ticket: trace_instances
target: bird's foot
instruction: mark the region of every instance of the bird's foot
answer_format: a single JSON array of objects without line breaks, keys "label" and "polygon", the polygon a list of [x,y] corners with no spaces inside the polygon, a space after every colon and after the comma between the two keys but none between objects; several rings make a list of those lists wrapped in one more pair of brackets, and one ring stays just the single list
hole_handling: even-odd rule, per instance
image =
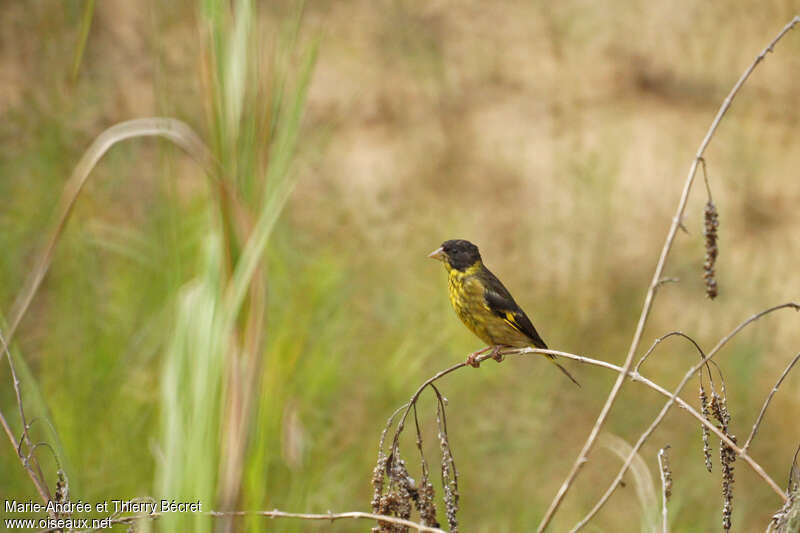
[{"label": "bird's foot", "polygon": [[466,364],[475,368],[478,368],[480,365],[480,361],[477,361],[477,358],[484,353],[493,348],[492,346],[488,346],[480,350],[474,352],[469,355],[466,360]]},{"label": "bird's foot", "polygon": [[498,345],[496,346],[495,346],[490,355],[490,357],[499,363],[503,361],[505,356],[504,354],[500,353],[502,349],[506,348],[508,346],[502,345]]}]

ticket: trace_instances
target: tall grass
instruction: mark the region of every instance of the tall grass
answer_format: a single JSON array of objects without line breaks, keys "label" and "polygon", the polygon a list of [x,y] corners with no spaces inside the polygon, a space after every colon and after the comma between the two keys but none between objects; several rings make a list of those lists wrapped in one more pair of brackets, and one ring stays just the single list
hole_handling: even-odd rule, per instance
[{"label": "tall grass", "polygon": [[[297,44],[299,16],[271,42],[263,36],[271,34],[249,0],[241,0],[232,5],[222,0],[202,1],[200,20],[205,38],[207,113],[213,155],[218,164],[217,187],[208,198],[208,222],[205,259],[199,266],[196,279],[180,292],[173,338],[165,355],[161,398],[163,459],[157,471],[157,493],[191,500],[199,499],[221,509],[237,509],[242,501],[263,503],[266,484],[244,483],[245,479],[260,478],[261,462],[280,453],[280,449],[264,449],[262,444],[272,440],[254,414],[264,417],[283,412],[282,397],[275,389],[290,378],[291,366],[263,362],[286,357],[285,352],[267,353],[267,339],[280,334],[272,331],[266,312],[270,286],[265,255],[273,229],[294,185],[290,166],[296,147],[304,102],[314,60],[314,47],[302,53]],[[164,531],[210,531],[213,526],[206,517],[172,516],[159,527]],[[268,410],[259,409],[261,396],[269,397]],[[258,460],[249,460],[254,445],[259,452]],[[243,485],[255,493],[241,494]],[[226,531],[234,527],[230,521],[224,524]]]}]

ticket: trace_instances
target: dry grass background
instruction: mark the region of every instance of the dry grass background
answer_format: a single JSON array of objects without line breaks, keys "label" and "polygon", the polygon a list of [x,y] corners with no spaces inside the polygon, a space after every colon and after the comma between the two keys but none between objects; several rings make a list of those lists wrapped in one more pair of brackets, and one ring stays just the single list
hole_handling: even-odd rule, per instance
[{"label": "dry grass background", "polygon": [[[270,251],[267,374],[282,378],[260,394],[280,397],[274,401],[268,442],[251,443],[251,452],[265,454],[263,469],[247,473],[267,493],[242,507],[317,512],[368,508],[374,448],[384,420],[423,379],[479,347],[447,307],[443,272],[424,255],[446,238],[467,238],[480,245],[486,263],[506,282],[551,347],[621,362],[690,161],[722,98],[756,53],[794,13],[792,1],[711,4],[698,2],[417,2],[399,1],[307,2],[301,27],[304,37],[322,36],[294,169],[299,180]],[[98,168],[57,253],[52,271],[17,339],[62,436],[74,486],[84,500],[152,494],[156,469],[160,332],[174,282],[191,274],[195,205],[207,194],[191,164],[153,141],[115,149]],[[60,188],[83,149],[105,127],[125,119],[156,114],[178,116],[205,134],[196,10],[194,3],[99,1],[78,78],[70,79],[82,3],[47,1],[8,4],[0,22],[0,155],[2,310],[9,308],[54,207]],[[682,280],[662,289],[643,342],[675,328],[692,335],[707,347],[747,315],[798,296],[800,149],[797,132],[800,36],[790,33],[747,84],[705,155],[720,215],[719,299],[708,301],[702,289],[702,190],[696,188],[666,273]],[[449,401],[450,438],[460,471],[464,531],[527,531],[537,523],[583,442],[614,377],[591,367],[573,368],[584,387],[577,391],[549,366],[535,360],[512,360],[453,375],[441,384]],[[766,392],[799,345],[797,317],[791,314],[768,319],[740,337],[719,359],[727,379],[734,434],[746,434]],[[669,442],[674,480],[671,520],[675,531],[707,531],[719,527],[719,476],[705,473],[697,425],[675,411],[644,448],[643,458],[657,478],[656,451]],[[783,480],[800,437],[798,378],[789,376],[751,450],[775,479]],[[551,529],[562,532],[591,507],[619,463],[614,455],[597,449]],[[736,469],[734,531],[760,531],[779,505],[772,493],[745,467]],[[662,403],[660,397],[628,384],[605,430],[633,441]],[[597,531],[638,531],[636,493],[621,488],[594,522]],[[678,380],[695,354],[677,340],[661,348],[647,370],[667,385]],[[32,491],[12,455],[2,453],[0,495]],[[311,525],[269,521],[269,531],[362,530],[364,524]],[[258,7],[267,27],[276,28],[292,9],[283,3]],[[4,386],[0,399],[8,407],[14,396]],[[163,262],[185,261],[165,273]],[[319,355],[304,365],[309,350]]]}]

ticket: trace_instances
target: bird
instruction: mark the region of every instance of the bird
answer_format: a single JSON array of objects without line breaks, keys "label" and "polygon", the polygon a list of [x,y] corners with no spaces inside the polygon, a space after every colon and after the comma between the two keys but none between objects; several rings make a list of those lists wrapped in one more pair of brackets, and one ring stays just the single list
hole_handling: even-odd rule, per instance
[{"label": "bird", "polygon": [[[466,364],[477,368],[479,364],[477,357],[491,349],[490,356],[498,362],[503,360],[501,349],[532,347],[543,349],[548,348],[529,318],[516,302],[504,285],[483,263],[478,247],[469,241],[461,239],[446,240],[441,246],[429,254],[429,257],[442,262],[448,274],[449,299],[460,320],[478,337],[489,345],[467,356]],[[556,356],[551,354],[543,354],[552,362],[573,382],[580,387],[576,379],[562,366],[556,360]]]}]

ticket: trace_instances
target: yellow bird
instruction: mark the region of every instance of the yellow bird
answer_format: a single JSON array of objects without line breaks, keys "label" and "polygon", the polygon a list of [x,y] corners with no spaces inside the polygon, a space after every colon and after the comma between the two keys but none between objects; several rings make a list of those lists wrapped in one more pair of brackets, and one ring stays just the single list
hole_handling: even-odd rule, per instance
[{"label": "yellow bird", "polygon": [[[498,362],[502,361],[501,349],[508,347],[518,348],[525,347],[548,348],[523,310],[519,307],[507,289],[493,273],[484,266],[478,247],[466,240],[447,240],[428,257],[442,261],[448,274],[449,296],[450,302],[461,320],[475,335],[488,344],[487,348],[471,353],[465,363],[478,368],[477,357],[491,349],[491,357]],[[579,386],[579,384],[567,370],[555,361],[556,355],[545,354],[569,379]]]}]

